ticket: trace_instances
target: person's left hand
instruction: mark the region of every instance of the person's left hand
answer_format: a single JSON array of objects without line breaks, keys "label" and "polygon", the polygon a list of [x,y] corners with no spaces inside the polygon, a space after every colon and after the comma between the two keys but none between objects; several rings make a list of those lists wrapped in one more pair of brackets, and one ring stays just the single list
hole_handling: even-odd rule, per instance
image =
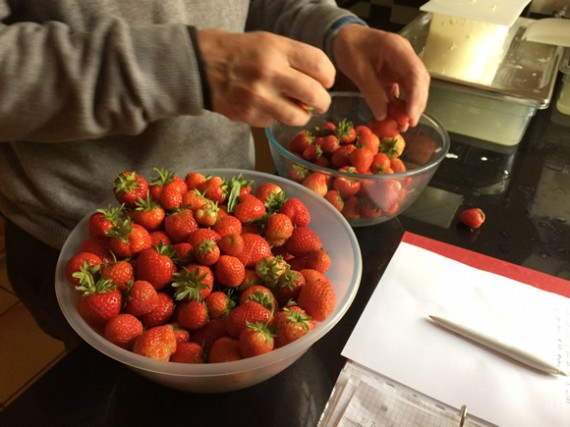
[{"label": "person's left hand", "polygon": [[348,24],[340,30],[334,41],[333,48],[333,54],[339,70],[349,78],[357,87],[370,107],[376,119],[380,120],[386,117],[388,102],[398,95],[403,95],[406,101],[406,112],[410,118],[410,125],[415,127],[426,106],[430,80],[430,76],[421,59],[417,56],[408,40],[398,34],[370,28],[359,24]]}]

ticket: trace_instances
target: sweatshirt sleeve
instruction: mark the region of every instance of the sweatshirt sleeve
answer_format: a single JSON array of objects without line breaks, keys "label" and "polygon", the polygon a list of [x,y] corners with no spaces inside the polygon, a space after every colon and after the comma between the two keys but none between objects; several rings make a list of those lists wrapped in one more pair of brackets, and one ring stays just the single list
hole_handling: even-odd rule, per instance
[{"label": "sweatshirt sleeve", "polygon": [[357,19],[360,23],[365,24],[348,10],[339,8],[334,0],[252,0],[250,7],[246,29],[250,31],[258,30],[269,31],[301,41],[321,49],[331,56],[329,35],[335,31],[335,23],[346,17]]},{"label": "sweatshirt sleeve", "polygon": [[178,24],[131,26],[119,19],[101,19],[87,32],[75,31],[65,24],[53,21],[41,24],[29,22],[0,25],[0,91],[2,98],[0,105],[0,141],[25,140],[41,142],[58,142],[71,140],[96,138],[106,135],[139,133],[151,122],[177,114],[197,115],[203,112],[201,83],[195,53],[186,26]]}]

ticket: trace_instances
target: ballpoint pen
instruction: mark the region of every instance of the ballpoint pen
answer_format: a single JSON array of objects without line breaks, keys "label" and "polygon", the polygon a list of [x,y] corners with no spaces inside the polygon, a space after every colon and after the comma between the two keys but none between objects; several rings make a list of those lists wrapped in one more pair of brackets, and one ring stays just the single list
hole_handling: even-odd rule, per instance
[{"label": "ballpoint pen", "polygon": [[554,375],[568,375],[563,370],[536,355],[511,345],[461,324],[442,317],[429,315],[429,319],[436,324],[486,347],[496,351],[501,354],[542,372]]}]

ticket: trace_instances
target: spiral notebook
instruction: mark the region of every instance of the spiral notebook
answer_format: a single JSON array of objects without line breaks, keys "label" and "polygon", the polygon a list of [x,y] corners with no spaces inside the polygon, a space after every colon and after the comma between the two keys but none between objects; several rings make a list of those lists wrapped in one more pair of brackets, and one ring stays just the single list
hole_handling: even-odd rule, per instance
[{"label": "spiral notebook", "polygon": [[522,339],[525,344],[566,371],[570,371],[570,282],[562,279],[409,233],[405,234],[342,352],[348,360],[338,379],[321,419],[320,427],[339,426],[486,426],[493,425],[522,427],[570,425],[570,377],[549,375],[532,370],[437,328],[427,320],[427,316],[437,314],[479,321],[511,337]]}]

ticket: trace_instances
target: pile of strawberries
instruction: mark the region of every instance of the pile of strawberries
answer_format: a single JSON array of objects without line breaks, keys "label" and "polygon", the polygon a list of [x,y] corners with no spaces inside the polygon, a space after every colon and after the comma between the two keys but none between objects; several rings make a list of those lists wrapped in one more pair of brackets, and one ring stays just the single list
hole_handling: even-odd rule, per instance
[{"label": "pile of strawberries", "polygon": [[[405,172],[407,167],[401,157],[407,145],[402,133],[409,128],[410,118],[405,112],[404,100],[397,99],[389,104],[387,119],[368,123],[355,125],[346,119],[339,122],[328,121],[312,129],[300,130],[289,142],[288,149],[301,158],[312,163],[341,172],[366,175],[383,174],[391,174]],[[306,186],[332,203],[348,220],[371,219],[383,216],[392,216],[397,213],[402,202],[406,196],[411,179],[365,180],[347,175],[331,175],[316,171],[312,171],[298,164],[292,164],[287,174],[289,178]]]},{"label": "pile of strawberries", "polygon": [[269,352],[302,337],[330,315],[336,304],[336,296],[326,273],[332,262],[317,233],[309,225],[312,216],[305,204],[297,197],[287,197],[282,188],[273,182],[254,183],[241,175],[228,179],[190,171],[184,178],[163,169],[155,169],[156,175],[148,181],[134,171],[120,172],[113,184],[113,192],[120,205],[97,210],[89,216],[89,236],[65,266],[66,281],[78,292],[77,311],[87,323],[112,343],[134,352],[157,360],[187,363],[211,363],[237,360]]}]

